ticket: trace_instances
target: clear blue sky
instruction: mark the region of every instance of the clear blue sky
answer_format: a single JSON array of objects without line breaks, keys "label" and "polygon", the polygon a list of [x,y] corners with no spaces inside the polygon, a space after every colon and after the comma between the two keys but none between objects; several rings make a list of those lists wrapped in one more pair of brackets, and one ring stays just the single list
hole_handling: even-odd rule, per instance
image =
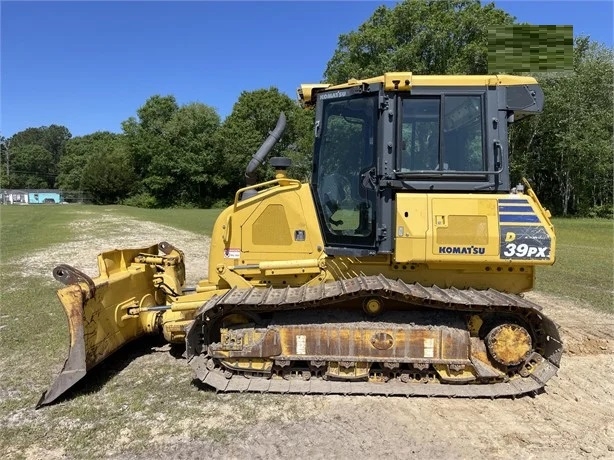
[{"label": "clear blue sky", "polygon": [[[19,2],[1,1],[1,108],[0,133],[7,137],[23,129],[53,124],[65,125],[75,137],[101,130],[120,132],[122,121],[135,114],[138,108],[153,94],[174,95],[180,104],[197,101],[215,107],[223,118],[229,114],[241,91],[275,86],[293,98],[298,84],[321,81],[326,64],[336,49],[338,35],[354,30],[367,19],[378,5],[395,3],[366,1],[356,2],[123,2]],[[497,6],[523,21],[533,24],[574,25],[574,35],[584,33],[612,48],[613,1],[574,0],[570,1],[496,1]]]}]

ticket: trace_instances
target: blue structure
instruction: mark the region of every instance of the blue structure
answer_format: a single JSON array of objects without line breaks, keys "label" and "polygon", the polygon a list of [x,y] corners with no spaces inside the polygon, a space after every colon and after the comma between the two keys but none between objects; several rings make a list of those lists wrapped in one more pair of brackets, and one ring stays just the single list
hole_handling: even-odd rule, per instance
[{"label": "blue structure", "polygon": [[73,198],[76,194],[76,198],[82,202],[84,201],[83,192],[67,192],[55,189],[0,189],[0,203],[5,204],[18,204],[22,205],[29,204],[56,204],[65,203],[66,199],[66,195],[67,193],[70,201],[71,197],[75,203],[77,200]]},{"label": "blue structure", "polygon": [[57,204],[62,202],[61,194],[59,190],[28,190],[28,204]]}]

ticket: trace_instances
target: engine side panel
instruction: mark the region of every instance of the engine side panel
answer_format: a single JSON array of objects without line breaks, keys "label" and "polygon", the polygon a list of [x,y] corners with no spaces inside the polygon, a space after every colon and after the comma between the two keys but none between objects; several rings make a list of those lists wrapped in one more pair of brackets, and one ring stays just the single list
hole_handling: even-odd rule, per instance
[{"label": "engine side panel", "polygon": [[527,265],[551,265],[555,259],[555,237],[550,222],[537,202],[529,195],[488,195],[396,194],[395,246],[394,260],[398,263],[432,263],[503,264],[509,267]]},{"label": "engine side panel", "polygon": [[554,263],[555,237],[547,215],[531,193],[510,195],[398,193],[391,203],[395,208],[394,237],[394,253],[365,257],[337,256],[326,254],[310,186],[295,182],[288,185],[272,187],[223,211],[215,226],[211,241],[209,279],[199,282],[199,290],[227,289],[233,286],[297,286],[349,278],[362,275],[384,274],[390,278],[443,287],[493,289],[516,293],[524,292],[533,288],[535,266]]},{"label": "engine side panel", "polygon": [[[286,284],[299,285],[308,282],[321,272],[317,260],[323,256],[323,243],[309,184],[292,183],[263,190],[254,196],[227,208],[218,217],[212,234],[209,258],[209,279],[201,281],[200,286],[246,285]],[[238,276],[232,279],[224,280],[229,271]]]}]

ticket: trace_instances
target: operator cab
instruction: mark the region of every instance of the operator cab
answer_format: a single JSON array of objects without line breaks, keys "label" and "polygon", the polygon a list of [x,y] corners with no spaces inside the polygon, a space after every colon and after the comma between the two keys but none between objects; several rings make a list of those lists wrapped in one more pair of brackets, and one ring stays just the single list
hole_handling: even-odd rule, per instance
[{"label": "operator cab", "polygon": [[311,182],[327,252],[331,255],[365,256],[392,252],[394,204],[396,193],[510,193],[507,140],[509,123],[516,118],[542,111],[543,94],[534,79],[527,77],[492,76],[413,76],[409,73],[390,73],[380,77],[362,81],[352,80],[344,85],[303,85],[298,93],[304,104],[316,106],[314,158],[314,167]]}]

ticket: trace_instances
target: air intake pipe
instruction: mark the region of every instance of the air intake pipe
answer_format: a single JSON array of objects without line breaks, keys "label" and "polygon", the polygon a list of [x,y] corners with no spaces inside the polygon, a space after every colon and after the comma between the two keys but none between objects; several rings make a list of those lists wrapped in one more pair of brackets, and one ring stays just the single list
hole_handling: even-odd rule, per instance
[{"label": "air intake pipe", "polygon": [[246,182],[246,186],[250,186],[256,184],[257,181],[255,173],[256,169],[264,160],[270,151],[279,140],[285,129],[286,125],[286,117],[283,111],[281,113],[278,120],[276,126],[258,150],[253,156],[248,165],[245,172]]}]

